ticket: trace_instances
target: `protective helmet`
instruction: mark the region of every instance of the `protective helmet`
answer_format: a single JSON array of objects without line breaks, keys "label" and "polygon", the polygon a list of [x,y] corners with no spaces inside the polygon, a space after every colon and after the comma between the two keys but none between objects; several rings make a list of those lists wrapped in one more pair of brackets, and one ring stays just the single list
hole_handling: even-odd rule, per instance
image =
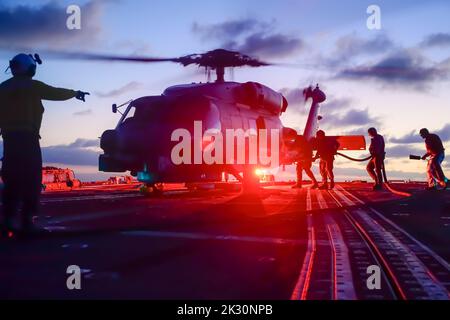
[{"label": "protective helmet", "polygon": [[316,136],[320,138],[325,137],[325,132],[322,130],[318,130],[316,134]]},{"label": "protective helmet", "polygon": [[16,76],[22,75],[32,77],[35,75],[36,71],[36,62],[38,62],[39,64],[40,58],[38,61],[38,57],[36,54],[34,59],[33,56],[27,54],[21,53],[17,55],[13,58],[13,59],[9,61],[9,66],[13,75]]}]

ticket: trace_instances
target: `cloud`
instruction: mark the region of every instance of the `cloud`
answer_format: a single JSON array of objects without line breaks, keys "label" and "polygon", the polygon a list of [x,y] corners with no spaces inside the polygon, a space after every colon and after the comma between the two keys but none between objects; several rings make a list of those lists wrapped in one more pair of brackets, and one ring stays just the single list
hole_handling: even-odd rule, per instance
[{"label": "cloud", "polygon": [[347,60],[355,57],[359,55],[367,54],[374,55],[372,54],[384,53],[395,46],[393,43],[387,36],[383,34],[367,39],[362,38],[352,34],[341,37],[337,40],[335,46],[334,59],[339,60]]},{"label": "cloud", "polygon": [[331,47],[328,53],[324,54],[321,53],[312,55],[313,60],[309,64],[314,65],[316,70],[319,67],[327,71],[340,70],[343,68],[347,67],[350,62],[354,63],[356,58],[363,57],[370,57],[389,52],[395,47],[394,43],[386,34],[380,34],[367,38],[360,37],[355,33],[351,33],[338,38]]},{"label": "cloud", "polygon": [[422,41],[420,45],[423,47],[446,47],[450,46],[450,34],[448,33],[435,33],[430,35],[429,35]]},{"label": "cloud", "polygon": [[342,135],[363,135],[363,136],[367,135],[368,125],[359,127],[349,130],[343,132]]},{"label": "cloud", "polygon": [[89,166],[97,165],[99,152],[93,150],[90,148],[98,147],[99,143],[98,139],[91,140],[85,139],[78,139],[71,144],[65,145],[59,145],[44,147],[42,149],[43,161],[47,163],[55,163],[69,165],[91,165]]},{"label": "cloud", "polygon": [[[391,142],[395,143],[404,144],[410,144],[423,142],[423,140],[420,136],[418,131],[422,128],[418,128],[417,130],[414,130],[407,134],[403,136],[396,138],[390,138]],[[449,123],[445,125],[445,126],[438,130],[432,131],[434,130],[429,129],[430,131],[431,132],[436,134],[440,137],[442,141],[450,141],[450,123]]]},{"label": "cloud", "polygon": [[390,147],[386,148],[386,154],[387,158],[408,158],[410,154],[411,155],[422,155],[425,153],[424,150],[419,148],[407,145],[397,145]]},{"label": "cloud", "polygon": [[443,141],[450,141],[450,123],[448,124],[447,124],[442,128],[436,132],[440,137]]},{"label": "cloud", "polygon": [[367,128],[374,126],[378,126],[380,123],[378,118],[372,116],[367,109],[350,109],[342,113],[332,113],[328,115],[323,117],[322,124],[328,127],[333,128],[342,128],[354,126],[362,127],[366,127],[365,131],[367,131]]},{"label": "cloud", "polygon": [[[59,145],[42,147],[43,161],[46,163],[60,164],[70,166],[98,166],[98,157],[100,152],[95,150],[99,147],[99,139],[82,139],[80,138],[69,144],[65,145]],[[3,149],[3,141],[0,140],[0,158],[2,157]]]},{"label": "cloud", "polygon": [[[98,158],[99,152],[94,150],[99,147],[99,139],[77,139],[72,143],[65,145],[59,145],[43,147],[42,148],[43,159],[44,163],[55,163],[69,165],[96,166],[98,163]],[[2,157],[3,149],[3,141],[0,140],[0,157]]]},{"label": "cloud", "polygon": [[430,65],[426,64],[424,59],[419,55],[408,51],[403,50],[394,53],[384,58],[378,62],[372,65],[364,65],[354,68],[349,68],[338,73],[337,78],[352,80],[360,80],[365,79],[377,81],[387,85],[393,85],[397,84],[404,85],[411,85],[417,87],[426,87],[426,84],[434,80],[446,79],[448,75],[448,69],[438,65]]},{"label": "cloud", "polygon": [[299,38],[293,37],[279,33],[266,35],[262,33],[257,33],[247,36],[244,41],[239,43],[234,41],[224,45],[225,48],[232,50],[241,52],[250,55],[272,58],[280,58],[289,56],[303,49],[304,47],[303,41]]},{"label": "cloud", "polygon": [[422,139],[419,134],[418,130],[414,130],[409,133],[401,137],[396,138],[394,137],[389,140],[393,143],[404,144],[409,144],[418,143],[422,141]]},{"label": "cloud", "polygon": [[90,1],[80,7],[81,11],[81,30],[69,30],[66,26],[66,21],[69,15],[66,12],[66,6],[59,5],[55,0],[41,6],[36,6],[18,5],[10,7],[0,4],[0,45],[10,47],[20,47],[24,46],[29,47],[35,45],[53,47],[61,47],[68,44],[86,45],[91,44],[97,37],[101,31],[100,17],[103,11],[103,6],[108,1]]},{"label": "cloud", "polygon": [[76,112],[73,113],[74,116],[85,116],[92,115],[93,113],[91,109],[87,109],[85,110],[84,110]]},{"label": "cloud", "polygon": [[279,58],[288,56],[301,51],[304,47],[303,41],[298,37],[288,35],[273,31],[276,26],[276,22],[263,22],[252,19],[237,19],[209,25],[201,25],[194,23],[192,27],[192,32],[197,35],[203,40],[219,43],[222,48],[241,52],[245,54],[268,58]]},{"label": "cloud", "polygon": [[112,90],[107,92],[95,92],[96,95],[102,98],[113,97],[119,96],[130,91],[138,89],[142,87],[142,83],[136,82],[137,81],[132,81],[117,89]]},{"label": "cloud", "polygon": [[78,138],[72,143],[67,146],[70,148],[82,148],[99,147],[99,145],[100,141],[97,139],[88,139]]},{"label": "cloud", "polygon": [[256,30],[267,29],[269,26],[269,24],[262,22],[250,18],[248,19],[240,19],[227,21],[215,24],[207,25],[201,25],[195,22],[193,24],[191,29],[193,33],[199,35],[202,39],[207,40],[214,40],[229,41],[229,40],[242,35],[250,33]]},{"label": "cloud", "polygon": [[[371,181],[371,179],[368,175],[366,170],[362,168],[344,167],[335,167],[335,176],[339,179],[351,180],[359,177],[366,181]],[[401,170],[392,170],[388,169],[387,176],[388,174],[388,179],[412,179],[423,180],[424,176],[423,173],[403,171]]]},{"label": "cloud", "polygon": [[326,98],[328,99],[321,105],[322,110],[330,111],[334,111],[346,109],[350,107],[354,103],[353,99],[352,99],[348,97],[339,97],[341,98],[331,96]]},{"label": "cloud", "polygon": [[450,57],[446,59],[445,59],[438,64],[439,67],[444,69],[446,70],[450,70]]}]

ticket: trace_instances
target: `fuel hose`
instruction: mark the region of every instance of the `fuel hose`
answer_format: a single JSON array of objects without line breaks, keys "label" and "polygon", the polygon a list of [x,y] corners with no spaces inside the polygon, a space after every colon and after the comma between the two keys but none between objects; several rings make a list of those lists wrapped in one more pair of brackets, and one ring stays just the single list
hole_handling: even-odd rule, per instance
[{"label": "fuel hose", "polygon": [[[385,168],[384,162],[383,160],[382,167],[382,173],[384,181],[384,183],[387,189],[394,194],[401,196],[408,197],[412,196],[411,195],[410,193],[399,190],[396,189],[392,187],[388,181]],[[354,158],[341,153],[337,152],[337,156],[338,155],[352,161],[358,162],[362,162],[369,161],[373,157],[371,156],[364,158]]]},{"label": "fuel hose", "polygon": [[357,162],[364,162],[369,160],[373,157],[371,156],[364,158],[360,159],[351,157],[347,155],[337,152],[337,155],[341,156],[349,160]]}]

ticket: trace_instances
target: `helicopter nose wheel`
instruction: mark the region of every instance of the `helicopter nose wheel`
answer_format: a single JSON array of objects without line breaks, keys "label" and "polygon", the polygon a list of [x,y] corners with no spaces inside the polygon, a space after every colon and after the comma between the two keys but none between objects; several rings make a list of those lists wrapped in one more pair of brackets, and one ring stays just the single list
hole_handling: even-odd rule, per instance
[{"label": "helicopter nose wheel", "polygon": [[152,184],[145,184],[140,187],[140,193],[147,197],[157,197],[162,195],[163,193],[164,188],[163,183],[156,183]]}]

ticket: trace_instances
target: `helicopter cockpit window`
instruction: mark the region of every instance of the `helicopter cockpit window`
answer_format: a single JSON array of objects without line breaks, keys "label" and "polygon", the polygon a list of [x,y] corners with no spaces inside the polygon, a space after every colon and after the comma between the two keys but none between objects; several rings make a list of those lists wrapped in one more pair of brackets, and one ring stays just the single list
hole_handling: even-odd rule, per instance
[{"label": "helicopter cockpit window", "polygon": [[134,117],[136,109],[135,107],[131,107],[125,115],[124,120],[124,121],[130,118]]},{"label": "helicopter cockpit window", "polygon": [[154,121],[156,118],[161,120],[163,116],[162,111],[164,111],[165,100],[157,98],[153,98],[139,102],[134,105],[130,111],[130,115],[127,115],[127,119],[136,119],[136,121],[144,122],[149,121]]}]

